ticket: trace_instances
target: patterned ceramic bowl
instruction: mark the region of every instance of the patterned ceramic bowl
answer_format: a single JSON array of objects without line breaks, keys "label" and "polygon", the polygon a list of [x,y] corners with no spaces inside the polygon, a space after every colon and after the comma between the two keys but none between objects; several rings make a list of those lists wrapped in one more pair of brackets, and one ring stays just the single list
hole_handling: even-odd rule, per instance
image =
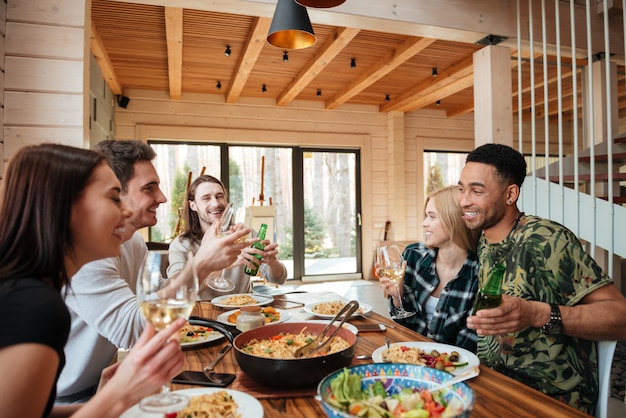
[{"label": "patterned ceramic bowl", "polygon": [[[381,363],[375,363],[348,367],[349,372],[360,374],[362,378],[361,384],[363,389],[369,386],[377,380],[381,380],[388,393],[393,394],[397,393],[403,388],[415,388],[420,389],[432,387],[453,377],[449,373],[431,368],[407,364]],[[473,407],[475,399],[473,392],[469,386],[462,382],[453,385],[450,389],[445,391],[444,398],[447,404],[452,404],[457,406],[450,417],[468,417]],[[317,390],[317,398],[329,418],[346,418],[354,416],[337,408],[329,403],[328,399],[332,393],[330,383],[344,370],[338,370],[326,376],[319,384]]]}]

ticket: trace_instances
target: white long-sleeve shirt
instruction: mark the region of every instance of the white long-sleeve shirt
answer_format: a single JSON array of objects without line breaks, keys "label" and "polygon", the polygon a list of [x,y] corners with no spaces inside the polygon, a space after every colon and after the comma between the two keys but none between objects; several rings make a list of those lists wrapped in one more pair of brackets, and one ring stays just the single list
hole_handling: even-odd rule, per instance
[{"label": "white long-sleeve shirt", "polygon": [[110,364],[116,353],[118,348],[130,348],[138,339],[145,326],[145,321],[139,309],[135,293],[138,273],[147,252],[145,241],[139,233],[135,233],[130,239],[122,244],[120,256],[88,263],[72,278],[65,300],[71,315],[71,331],[65,348],[66,364],[57,383],[57,397],[74,395],[98,384],[102,370]]},{"label": "white long-sleeve shirt", "polygon": [[[248,293],[252,291],[250,276],[246,275],[244,264],[231,268],[224,269],[224,277],[235,283],[235,289],[225,292],[218,291],[208,288],[203,284],[204,278],[199,278],[201,290],[200,295],[201,300],[210,300],[215,297],[227,294]],[[181,271],[184,267],[186,255],[190,250],[194,255],[198,250],[200,246],[196,243],[192,243],[190,239],[184,239],[179,236],[170,243],[169,250],[170,254],[169,265],[167,269],[167,276],[171,277]],[[260,269],[260,274],[270,282],[278,284],[283,284],[287,277],[287,270],[281,262],[282,270],[278,276],[271,276],[271,270],[267,264],[261,264]]]}]

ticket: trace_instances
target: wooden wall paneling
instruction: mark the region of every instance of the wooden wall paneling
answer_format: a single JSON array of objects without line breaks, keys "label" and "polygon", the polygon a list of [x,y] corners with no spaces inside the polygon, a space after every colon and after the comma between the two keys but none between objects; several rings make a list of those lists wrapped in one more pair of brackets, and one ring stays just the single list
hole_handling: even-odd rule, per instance
[{"label": "wooden wall paneling", "polygon": [[406,137],[405,140],[404,149],[405,171],[405,236],[404,240],[411,240],[417,238],[418,231],[422,222],[422,212],[421,208],[417,207],[417,195],[423,190],[423,182],[418,184],[417,177],[417,163],[418,159],[422,159],[422,155],[416,153],[416,145],[414,139]]},{"label": "wooden wall paneling", "polygon": [[53,129],[49,127],[15,126],[5,126],[4,130],[5,148],[4,146],[5,156],[5,160],[9,160],[16,151],[23,146],[44,143],[58,143],[73,146],[82,142],[83,138],[82,127],[57,127]]},{"label": "wooden wall paneling", "polygon": [[6,27],[6,54],[11,55],[28,56],[42,58],[75,59],[82,62],[84,58],[84,28],[49,26],[8,21]]},{"label": "wooden wall paneling", "polygon": [[[0,63],[0,71],[4,72],[5,66],[4,60],[5,54],[5,46],[6,38],[5,40],[5,35],[4,33],[0,35],[0,58],[1,56]],[[5,24],[5,22],[1,21],[0,22],[0,26],[4,28]]]},{"label": "wooden wall paneling", "polygon": [[83,108],[82,96],[67,94],[56,94],[40,93],[18,92],[7,91],[5,94],[5,123],[8,125],[28,125],[30,126],[45,125],[57,127],[82,127]]},{"label": "wooden wall paneling", "polygon": [[67,26],[83,26],[85,22],[85,7],[76,7],[85,1],[73,0],[22,0],[16,1],[12,0],[8,0],[7,15],[8,20]]},{"label": "wooden wall paneling", "polygon": [[6,22],[7,5],[4,1],[0,3],[0,78],[1,76],[0,85],[0,120],[2,129],[0,129],[0,181],[4,176],[5,161],[4,144],[4,90],[5,92],[4,83],[4,78],[5,44]]},{"label": "wooden wall paneling", "polygon": [[0,3],[0,35],[4,38],[6,31],[7,10],[7,6],[5,2],[3,1],[1,2]]},{"label": "wooden wall paneling", "polygon": [[83,73],[83,63],[79,61],[8,56],[5,61],[6,74],[5,89],[13,91],[18,90],[36,92],[63,93],[69,93],[82,94],[82,84],[75,81],[82,79]]}]

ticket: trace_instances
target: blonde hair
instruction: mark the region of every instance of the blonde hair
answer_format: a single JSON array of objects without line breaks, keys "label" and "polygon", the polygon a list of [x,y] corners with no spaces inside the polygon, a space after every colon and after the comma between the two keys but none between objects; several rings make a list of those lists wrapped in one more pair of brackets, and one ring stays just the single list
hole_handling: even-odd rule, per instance
[{"label": "blonde hair", "polygon": [[444,231],[449,235],[450,240],[462,248],[475,253],[478,240],[480,234],[480,230],[469,230],[462,219],[463,213],[456,199],[458,192],[458,186],[455,185],[442,188],[434,191],[427,196],[424,205],[424,216],[426,216],[426,207],[430,200],[433,200],[438,210]]}]

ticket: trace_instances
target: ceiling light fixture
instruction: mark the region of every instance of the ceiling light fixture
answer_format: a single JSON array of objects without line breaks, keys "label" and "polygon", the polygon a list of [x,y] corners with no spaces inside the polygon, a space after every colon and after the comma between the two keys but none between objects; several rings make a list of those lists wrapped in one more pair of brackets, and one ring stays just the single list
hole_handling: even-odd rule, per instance
[{"label": "ceiling light fixture", "polygon": [[351,60],[350,67],[352,68],[356,68],[356,60],[355,58],[351,58]]},{"label": "ceiling light fixture", "polygon": [[438,100],[436,102],[436,106],[440,106],[441,102],[442,101]]},{"label": "ceiling light fixture", "polygon": [[432,76],[435,77],[439,74],[438,73],[437,67],[433,67],[432,70]]},{"label": "ceiling light fixture", "polygon": [[216,86],[217,89],[220,90],[222,86],[221,82],[218,80]]},{"label": "ceiling light fixture", "polygon": [[267,88],[265,84],[263,84],[262,87],[262,92],[265,93],[267,92]]},{"label": "ceiling light fixture", "polygon": [[338,6],[344,3],[347,0],[296,0],[296,3],[306,7],[321,8],[330,8]]},{"label": "ceiling light fixture", "polygon": [[227,56],[227,57],[231,55],[231,50],[230,45],[227,45],[225,50],[224,55]]},{"label": "ceiling light fixture", "polygon": [[302,49],[313,45],[316,41],[316,37],[313,30],[306,8],[297,3],[293,0],[278,0],[267,37],[267,42],[272,45],[280,48],[295,49]]},{"label": "ceiling light fixture", "polygon": [[385,102],[389,102],[390,100],[390,96],[391,95],[387,94],[385,96]]},{"label": "ceiling light fixture", "polygon": [[288,62],[289,58],[288,53],[287,51],[284,51],[282,60],[284,61],[282,62]]},{"label": "ceiling light fixture", "polygon": [[322,93],[321,89],[317,89],[316,95],[318,96],[318,97],[322,95]]}]

